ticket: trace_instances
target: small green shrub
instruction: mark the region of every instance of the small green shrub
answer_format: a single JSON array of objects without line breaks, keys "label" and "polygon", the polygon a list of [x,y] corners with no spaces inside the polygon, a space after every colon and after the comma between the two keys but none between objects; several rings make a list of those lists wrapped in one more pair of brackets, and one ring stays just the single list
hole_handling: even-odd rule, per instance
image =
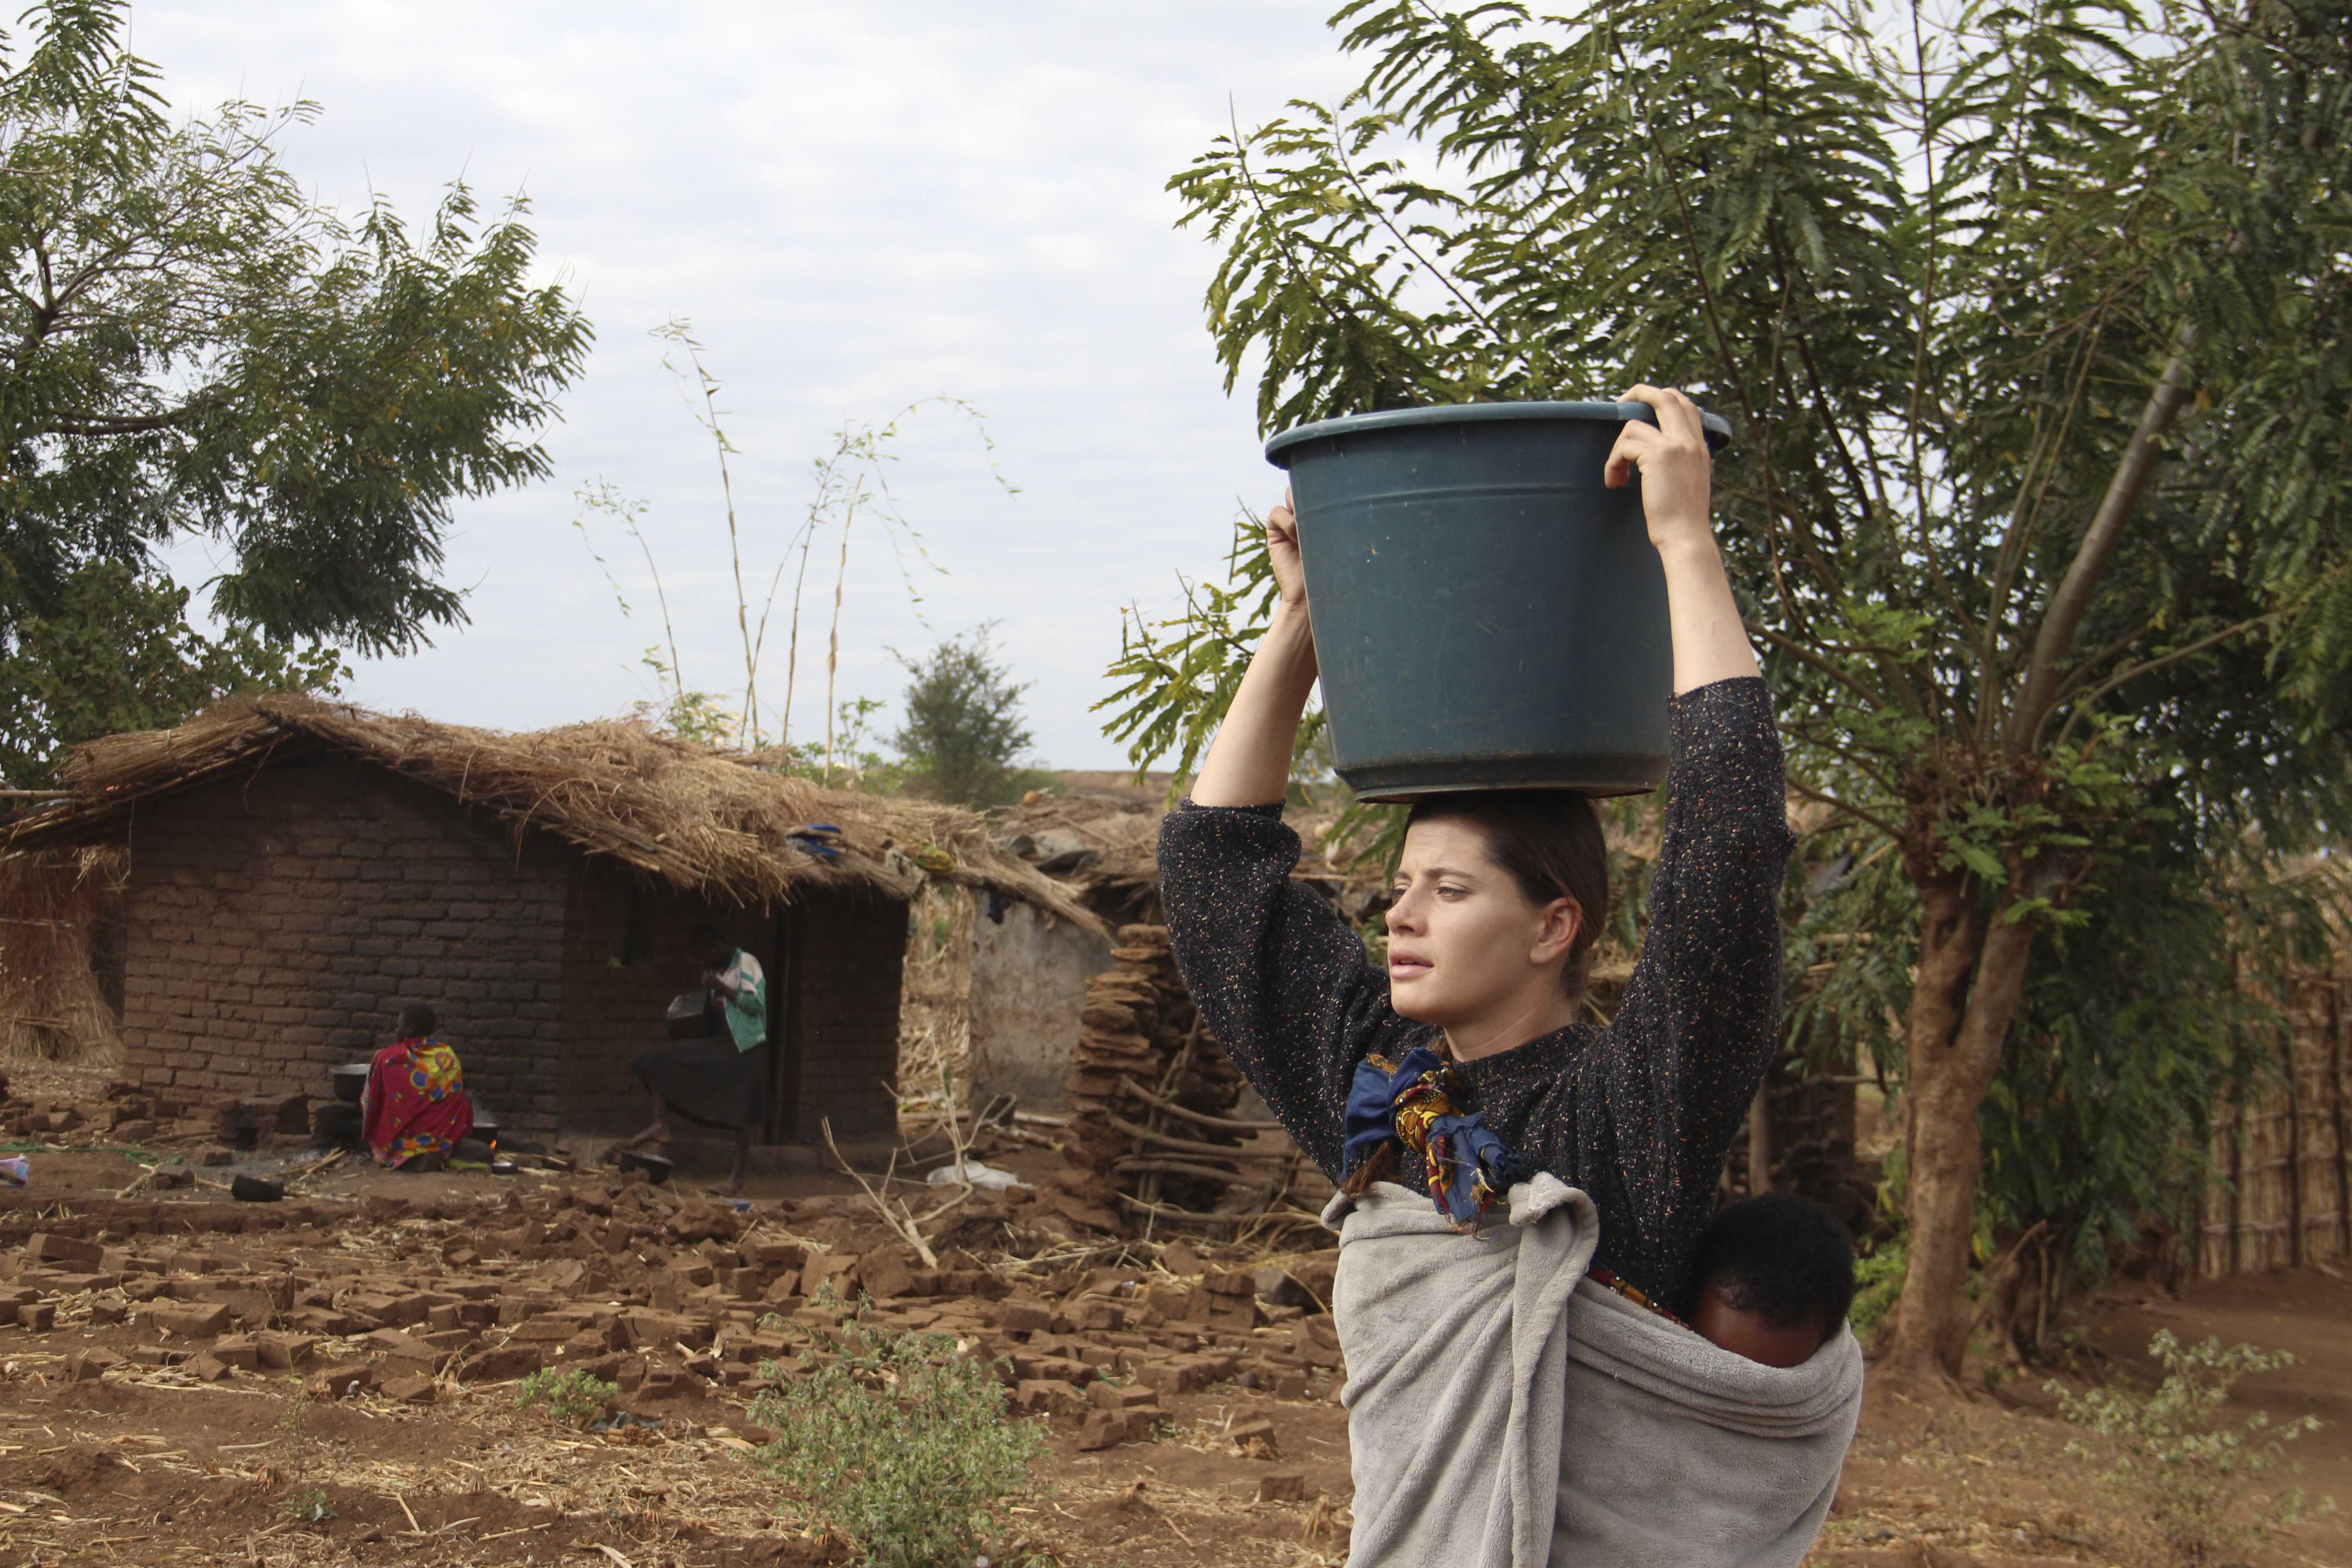
[{"label": "small green shrub", "polygon": [[[2217,1337],[2186,1349],[2165,1329],[2153,1336],[2148,1350],[2167,1369],[2163,1382],[2151,1393],[2096,1387],[2078,1395],[2053,1381],[2045,1388],[2058,1397],[2060,1415],[2110,1440],[2115,1459],[2101,1480],[2128,1498],[2173,1563],[2195,1568],[2234,1562],[2273,1530],[2301,1519],[2305,1502],[2299,1489],[2263,1500],[2252,1491],[2254,1479],[2285,1462],[2284,1444],[2320,1426],[2308,1415],[2276,1426],[2260,1411],[2240,1427],[2221,1427],[2216,1419],[2234,1384],[2244,1375],[2272,1372],[2294,1363],[2290,1352],[2263,1353],[2244,1343],[2224,1348]],[[2077,1439],[2067,1445],[2068,1453],[2089,1460],[2105,1457]]]},{"label": "small green shrub", "polygon": [[282,1500],[281,1509],[291,1521],[301,1523],[318,1523],[337,1516],[329,1505],[329,1495],[323,1488],[314,1486],[297,1489]]},{"label": "small green shrub", "polygon": [[964,1568],[1000,1535],[999,1508],[1026,1492],[1042,1439],[1034,1422],[1007,1418],[1005,1393],[991,1366],[944,1335],[894,1331],[867,1324],[862,1309],[823,1342],[814,1371],[787,1375],[771,1363],[761,1373],[774,1384],[753,1402],[751,1418],[779,1434],[761,1457],[793,1498],[827,1526],[856,1544],[869,1568]]},{"label": "small green shrub", "polygon": [[543,1408],[551,1417],[568,1426],[583,1427],[610,1407],[619,1392],[616,1385],[581,1370],[560,1372],[543,1369],[522,1379],[518,1384],[514,1403],[518,1409]]},{"label": "small green shrub", "polygon": [[1904,1282],[1907,1261],[1905,1245],[1898,1241],[1883,1245],[1868,1256],[1857,1258],[1855,1268],[1856,1290],[1850,1308],[1850,1323],[1854,1335],[1864,1343],[1895,1307]]}]

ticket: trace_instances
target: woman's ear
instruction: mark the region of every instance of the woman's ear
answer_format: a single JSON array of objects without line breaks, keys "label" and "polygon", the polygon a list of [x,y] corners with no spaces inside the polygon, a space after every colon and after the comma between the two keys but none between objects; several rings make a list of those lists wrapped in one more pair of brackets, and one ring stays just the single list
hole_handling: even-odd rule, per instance
[{"label": "woman's ear", "polygon": [[1535,942],[1530,950],[1531,961],[1539,965],[1549,963],[1563,958],[1571,951],[1581,928],[1581,910],[1573,900],[1561,896],[1542,908]]}]

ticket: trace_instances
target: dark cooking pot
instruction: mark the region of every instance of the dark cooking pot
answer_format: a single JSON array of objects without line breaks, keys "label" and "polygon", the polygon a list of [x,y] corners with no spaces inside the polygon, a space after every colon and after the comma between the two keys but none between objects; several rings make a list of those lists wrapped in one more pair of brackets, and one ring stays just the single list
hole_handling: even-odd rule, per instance
[{"label": "dark cooking pot", "polygon": [[335,1095],[340,1101],[354,1104],[361,1102],[371,1067],[368,1062],[335,1066],[331,1071]]}]

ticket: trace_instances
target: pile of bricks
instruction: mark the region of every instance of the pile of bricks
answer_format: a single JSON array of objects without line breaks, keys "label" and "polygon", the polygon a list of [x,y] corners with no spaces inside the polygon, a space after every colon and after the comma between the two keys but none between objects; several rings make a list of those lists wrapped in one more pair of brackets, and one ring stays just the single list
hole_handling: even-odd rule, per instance
[{"label": "pile of bricks", "polygon": [[[70,1380],[302,1375],[311,1397],[432,1404],[548,1368],[579,1369],[614,1383],[629,1403],[738,1391],[822,1363],[850,1301],[877,1327],[950,1333],[998,1365],[1015,1409],[1064,1420],[1091,1447],[1147,1438],[1168,1415],[1160,1396],[1230,1379],[1294,1397],[1326,1397],[1339,1357],[1327,1312],[1328,1278],[1280,1289],[1247,1272],[1206,1272],[1196,1286],[1131,1269],[1100,1269],[1019,1284],[950,1249],[928,1268],[847,1200],[813,1199],[761,1217],[640,1184],[581,1186],[508,1198],[503,1210],[463,1204],[417,1209],[398,1199],[372,1198],[359,1214],[295,1203],[263,1210],[161,1203],[94,1205],[0,1252],[0,1322],[34,1334],[94,1331],[62,1363]],[[197,1215],[243,1234],[233,1245],[188,1231]]]},{"label": "pile of bricks", "polygon": [[148,1147],[173,1144],[201,1144],[228,1151],[249,1151],[266,1144],[301,1141],[310,1130],[310,1100],[299,1093],[265,1098],[228,1096],[194,1101],[116,1079],[94,1094],[72,1098],[16,1096],[5,1077],[0,1077],[0,1135],[67,1146],[95,1144]]},{"label": "pile of bricks", "polygon": [[1077,1142],[1072,1157],[1141,1203],[1204,1212],[1215,1208],[1228,1188],[1256,1180],[1222,1152],[1242,1142],[1239,1132],[1218,1125],[1238,1102],[1243,1084],[1241,1072],[1203,1026],[1177,971],[1166,926],[1134,924],[1120,927],[1112,967],[1090,979],[1067,1088]]}]

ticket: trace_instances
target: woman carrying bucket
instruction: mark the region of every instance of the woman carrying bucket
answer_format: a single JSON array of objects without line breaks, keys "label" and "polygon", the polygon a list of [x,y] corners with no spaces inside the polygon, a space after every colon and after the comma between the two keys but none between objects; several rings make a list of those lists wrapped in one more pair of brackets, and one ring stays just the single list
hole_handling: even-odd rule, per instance
[{"label": "woman carrying bucket", "polygon": [[[1796,1563],[1820,1527],[1860,1402],[1860,1351],[1843,1330],[1802,1367],[1747,1363],[1634,1302],[1678,1302],[1730,1141],[1779,1043],[1781,946],[1776,903],[1792,837],[1786,825],[1782,763],[1768,699],[1709,526],[1710,456],[1700,411],[1679,393],[1635,387],[1657,423],[1626,419],[1607,448],[1601,483],[1638,489],[1671,628],[1670,754],[1664,821],[1641,958],[1612,1024],[1578,1021],[1586,964],[1607,907],[1606,856],[1598,816],[1580,793],[1534,787],[1416,795],[1394,885],[1386,973],[1320,897],[1289,879],[1300,844],[1280,819],[1298,722],[1319,670],[1296,521],[1285,503],[1266,524],[1280,601],[1187,803],[1165,821],[1159,850],[1163,898],[1183,979],[1210,1026],[1302,1147],[1343,1190],[1326,1215],[1343,1238],[1335,1306],[1346,1363],[1356,1495],[1351,1563]],[[1465,717],[1503,693],[1450,692]]]}]

